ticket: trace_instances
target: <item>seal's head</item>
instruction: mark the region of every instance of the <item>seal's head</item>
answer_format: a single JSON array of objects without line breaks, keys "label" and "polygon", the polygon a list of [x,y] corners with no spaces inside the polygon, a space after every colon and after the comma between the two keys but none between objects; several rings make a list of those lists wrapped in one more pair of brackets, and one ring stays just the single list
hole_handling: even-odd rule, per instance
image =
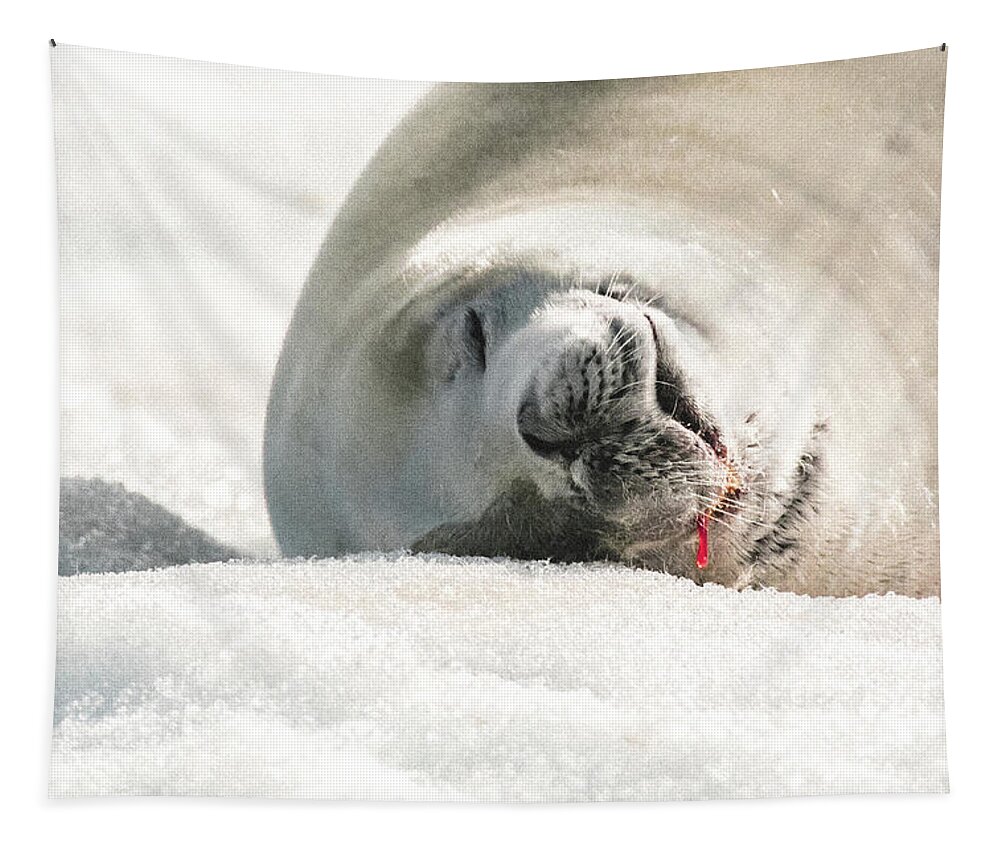
[{"label": "seal's head", "polygon": [[[436,466],[437,492],[451,494],[473,518],[438,525],[413,543],[416,549],[571,561],[600,558],[623,560],[695,576],[695,547],[699,518],[713,512],[721,522],[738,508],[737,473],[710,400],[693,388],[688,373],[707,368],[699,350],[700,332],[664,308],[659,298],[623,272],[592,280],[522,267],[493,269],[471,297],[463,294],[439,307],[422,343],[423,381],[430,403],[422,442]],[[712,541],[720,556],[728,548],[724,531]],[[436,455],[432,447],[444,444],[448,451]]]}]

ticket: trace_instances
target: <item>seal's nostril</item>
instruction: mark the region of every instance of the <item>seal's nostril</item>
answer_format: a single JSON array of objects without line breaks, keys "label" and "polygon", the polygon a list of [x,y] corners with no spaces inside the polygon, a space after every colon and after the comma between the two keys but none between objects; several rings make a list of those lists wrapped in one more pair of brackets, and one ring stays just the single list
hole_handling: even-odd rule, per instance
[{"label": "seal's nostril", "polygon": [[523,403],[518,413],[517,422],[518,433],[524,442],[533,453],[548,459],[555,459],[560,458],[575,459],[580,454],[579,441],[572,437],[558,437],[550,436],[549,431],[541,421],[539,416],[537,402],[530,400]]},{"label": "seal's nostril", "polygon": [[580,447],[576,440],[551,441],[541,438],[521,429],[520,434],[525,443],[534,453],[549,459],[563,458],[572,460],[580,455]]},{"label": "seal's nostril", "polygon": [[558,443],[547,441],[540,438],[526,431],[520,431],[521,437],[531,450],[537,454],[547,457],[559,454],[560,447]]}]

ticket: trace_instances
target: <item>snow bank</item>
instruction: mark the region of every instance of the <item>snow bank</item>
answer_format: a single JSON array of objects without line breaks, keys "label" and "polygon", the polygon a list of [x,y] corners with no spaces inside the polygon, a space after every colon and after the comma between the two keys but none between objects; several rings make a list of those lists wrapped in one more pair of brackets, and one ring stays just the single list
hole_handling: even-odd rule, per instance
[{"label": "snow bank", "polygon": [[938,602],[895,597],[835,600],[697,586],[683,579],[604,565],[568,567],[437,556],[371,555],[330,561],[190,566],[148,572],[60,577],[58,656],[51,786],[52,795],[264,795],[348,799],[533,801],[662,799],[947,790]]}]

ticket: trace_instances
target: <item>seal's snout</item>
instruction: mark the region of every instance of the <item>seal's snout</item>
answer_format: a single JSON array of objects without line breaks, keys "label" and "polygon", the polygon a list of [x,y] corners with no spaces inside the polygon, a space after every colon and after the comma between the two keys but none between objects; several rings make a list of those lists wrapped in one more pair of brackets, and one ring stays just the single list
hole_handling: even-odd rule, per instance
[{"label": "seal's snout", "polygon": [[574,482],[589,493],[631,491],[668,478],[700,462],[724,460],[726,451],[714,422],[690,392],[678,360],[676,327],[663,312],[638,302],[630,303],[591,294],[563,294],[534,319],[552,346],[540,352],[517,408],[517,431],[526,448],[535,456],[564,465]]},{"label": "seal's snout", "polygon": [[655,333],[643,313],[636,308],[616,304],[610,315],[593,309],[585,310],[561,330],[559,346],[543,358],[534,373],[518,410],[517,427],[522,440],[533,452],[547,458],[561,457],[572,462],[588,446],[629,428],[634,423],[652,414],[657,405],[655,385],[657,354]]}]

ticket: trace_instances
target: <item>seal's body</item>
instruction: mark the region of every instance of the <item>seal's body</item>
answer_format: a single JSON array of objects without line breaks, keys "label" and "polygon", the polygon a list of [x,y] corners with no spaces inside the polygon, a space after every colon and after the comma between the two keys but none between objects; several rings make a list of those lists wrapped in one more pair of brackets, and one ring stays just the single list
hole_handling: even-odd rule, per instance
[{"label": "seal's body", "polygon": [[[263,451],[268,504],[278,543],[288,556],[403,547],[567,561],[606,558],[736,587],[765,586],[811,594],[938,593],[935,443],[936,252],[944,54],[921,51],[863,60],[716,75],[574,83],[439,86],[398,126],[360,178],[321,249],[292,321],[273,383]],[[708,567],[695,565],[698,528],[708,528]]]}]

